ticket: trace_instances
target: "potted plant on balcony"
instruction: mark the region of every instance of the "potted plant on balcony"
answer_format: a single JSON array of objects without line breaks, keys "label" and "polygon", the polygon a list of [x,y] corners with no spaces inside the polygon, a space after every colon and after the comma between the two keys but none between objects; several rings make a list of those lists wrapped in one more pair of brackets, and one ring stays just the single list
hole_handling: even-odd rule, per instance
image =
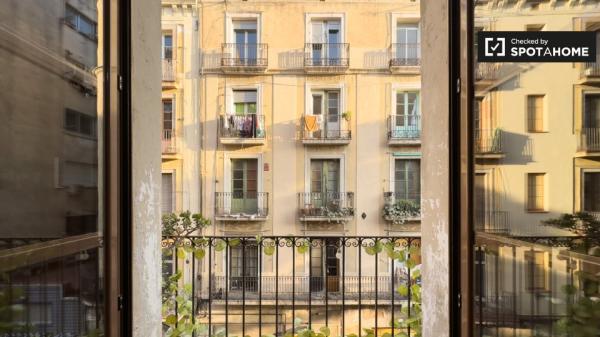
[{"label": "potted plant on balcony", "polygon": [[342,116],[346,122],[350,122],[352,114],[352,112],[350,111],[346,111],[342,113]]},{"label": "potted plant on balcony", "polygon": [[416,217],[420,215],[420,205],[412,200],[399,200],[393,203],[388,203],[384,206],[383,213],[384,218],[391,221],[395,224],[403,224],[407,219]]}]

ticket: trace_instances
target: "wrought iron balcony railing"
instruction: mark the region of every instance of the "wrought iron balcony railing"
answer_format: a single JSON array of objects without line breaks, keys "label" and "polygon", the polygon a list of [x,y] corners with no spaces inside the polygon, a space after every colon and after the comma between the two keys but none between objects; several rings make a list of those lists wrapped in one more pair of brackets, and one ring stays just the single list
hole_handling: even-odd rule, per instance
[{"label": "wrought iron balcony railing", "polygon": [[308,221],[313,219],[317,220],[322,219],[340,219],[349,218],[354,215],[354,192],[348,192],[343,193],[337,192],[328,192],[324,193],[318,192],[310,192],[306,193],[298,193],[298,200],[299,214],[301,219]]},{"label": "wrought iron balcony railing", "polygon": [[600,128],[583,128],[578,131],[577,144],[577,150],[580,151],[591,152],[600,151]]},{"label": "wrought iron balcony railing", "polygon": [[162,80],[166,82],[171,82],[175,81],[176,77],[175,75],[176,73],[176,65],[175,60],[171,59],[167,59],[165,58],[163,59],[162,60]]},{"label": "wrought iron balcony railing", "polygon": [[250,114],[246,115],[221,115],[219,128],[221,140],[222,141],[229,139],[234,140],[264,140],[266,135],[265,124],[265,116],[261,114]]},{"label": "wrought iron balcony railing", "polygon": [[503,152],[502,130],[498,128],[494,129],[476,129],[475,132],[474,146],[474,150],[476,154],[502,154]]},{"label": "wrought iron balcony railing", "polygon": [[241,69],[258,68],[266,68],[268,64],[268,45],[263,43],[257,44],[251,44],[245,43],[241,44],[237,43],[224,43],[222,46],[222,53],[221,66],[227,68],[237,68]]},{"label": "wrought iron balcony railing", "polygon": [[395,141],[412,141],[419,140],[421,136],[421,115],[393,115],[388,117],[388,139]]},{"label": "wrought iron balcony railing", "polygon": [[240,220],[250,221],[254,220],[258,221],[263,220],[268,216],[269,210],[269,194],[265,192],[215,192],[215,216],[220,220],[229,220],[233,221]]},{"label": "wrought iron balcony railing", "polygon": [[[181,280],[187,280],[188,294],[167,292],[163,296],[178,298],[178,303],[187,300],[199,323],[207,324],[207,336],[216,336],[218,330],[223,330],[226,336],[234,335],[258,337],[265,335],[282,336],[289,331],[293,336],[300,328],[287,318],[302,315],[305,328],[317,328],[322,325],[337,329],[336,335],[344,336],[367,329],[386,329],[393,333],[402,331],[410,335],[410,329],[389,322],[406,319],[420,303],[420,237],[287,236],[239,237],[189,236],[163,237],[163,270],[167,275],[177,272]],[[401,255],[405,263],[395,263],[391,260]],[[344,319],[349,315],[356,315],[356,319]],[[380,251],[372,247],[389,247]]]},{"label": "wrought iron balcony railing", "polygon": [[339,300],[343,287],[345,292],[345,300],[357,300],[359,292],[364,300],[374,299],[376,295],[379,300],[391,300],[392,295],[397,299],[406,299],[406,296],[402,296],[391,288],[392,284],[401,284],[407,282],[406,276],[351,276],[278,276],[212,276],[212,298],[216,300],[223,300],[225,291],[228,287],[228,300],[238,300],[245,296],[246,300],[256,300],[260,290],[262,299],[274,299],[276,296],[281,299],[290,299],[294,295],[298,301],[307,300],[310,292],[312,300],[324,299],[325,292],[330,300]]},{"label": "wrought iron balcony railing", "polygon": [[334,123],[326,121],[319,123],[317,116],[307,116],[303,117],[301,125],[302,129],[302,139],[304,144],[328,144],[332,143],[345,144],[349,143],[351,139],[351,130],[349,130],[343,125],[345,122],[340,114],[337,118],[337,122]]},{"label": "wrought iron balcony railing", "polygon": [[395,43],[390,46],[389,54],[390,52],[390,67],[411,67],[420,66],[421,62],[420,43]]},{"label": "wrought iron balcony railing", "polygon": [[348,68],[349,64],[349,43],[306,43],[305,48],[305,55],[304,64],[306,68],[320,68],[324,69],[329,68],[333,69]]},{"label": "wrought iron balcony railing", "polygon": [[389,221],[395,221],[416,220],[420,219],[421,213],[421,197],[420,193],[384,192],[384,199],[383,218]]},{"label": "wrought iron balcony railing", "polygon": [[177,148],[175,131],[172,129],[165,129],[164,131],[163,129],[162,142],[162,153],[165,154],[173,154],[177,153]]},{"label": "wrought iron balcony railing", "polygon": [[476,209],[474,218],[475,226],[475,230],[484,232],[489,233],[506,234],[510,234],[510,214],[506,211],[499,211],[495,210],[489,211]]},{"label": "wrought iron balcony railing", "polygon": [[582,65],[580,77],[582,78],[589,77],[600,77],[600,62],[590,62],[586,63],[583,63]]}]

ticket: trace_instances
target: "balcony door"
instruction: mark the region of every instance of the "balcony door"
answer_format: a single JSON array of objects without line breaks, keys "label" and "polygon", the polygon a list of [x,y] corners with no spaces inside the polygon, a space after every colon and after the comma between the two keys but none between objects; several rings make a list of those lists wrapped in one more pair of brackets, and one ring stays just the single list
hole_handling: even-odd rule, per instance
[{"label": "balcony door", "polygon": [[420,38],[418,24],[416,23],[408,23],[404,24],[398,24],[396,28],[396,46],[395,50],[396,54],[395,57],[403,62],[409,66],[411,61],[420,59],[419,40]]},{"label": "balcony door", "polygon": [[163,135],[163,152],[172,152],[173,143],[174,139],[174,113],[173,109],[174,107],[173,103],[173,99],[163,99],[162,103],[162,107]]},{"label": "balcony door", "polygon": [[339,138],[341,134],[340,97],[340,93],[339,90],[318,90],[312,92],[312,110],[313,116],[316,116],[319,127],[317,131],[313,131],[313,135],[317,138]]},{"label": "balcony door", "polygon": [[396,93],[396,103],[394,120],[392,134],[393,138],[415,138],[419,136],[420,124],[419,91],[401,91]]},{"label": "balcony door", "polygon": [[311,36],[312,50],[312,58],[315,65],[335,65],[340,61],[341,55],[341,34],[340,30],[341,28],[340,21],[336,20],[329,21],[327,20],[316,20],[311,22],[311,26],[312,32]]},{"label": "balcony door", "polygon": [[174,206],[175,202],[174,193],[174,173],[162,173],[161,187],[162,205],[162,214],[165,214],[174,212]]},{"label": "balcony door", "polygon": [[233,90],[233,113],[226,117],[225,124],[225,130],[228,134],[237,136],[241,138],[253,138],[261,136],[264,136],[264,129],[260,119],[257,116],[257,90]]},{"label": "balcony door", "polygon": [[[583,128],[588,129],[596,129],[600,128],[600,94],[585,94],[584,99],[584,111]],[[590,133],[588,131],[588,136]]]},{"label": "balcony door", "polygon": [[487,203],[486,180],[487,178],[485,173],[476,173],[474,181],[474,193],[475,227],[479,229],[485,229],[486,225]]},{"label": "balcony door", "polygon": [[338,159],[313,159],[311,162],[311,203],[316,207],[326,207],[329,209],[335,209],[336,203],[339,203],[340,181],[340,163]]},{"label": "balcony door", "polygon": [[321,240],[320,245],[311,249],[311,263],[310,267],[311,269],[310,292],[320,292],[326,290],[329,292],[339,292],[339,282],[340,262],[337,256],[337,248],[334,242],[327,242],[327,244]]},{"label": "balcony door", "polygon": [[582,211],[587,212],[594,214],[600,214],[600,172],[583,172],[583,206]]},{"label": "balcony door", "polygon": [[258,210],[257,187],[258,180],[257,177],[257,169],[258,163],[257,159],[231,159],[231,175],[232,179],[231,184],[232,188],[231,193],[231,213],[238,214],[256,214]]},{"label": "balcony door", "polygon": [[259,250],[255,242],[243,244],[234,247],[230,247],[230,277],[229,284],[230,290],[236,290],[257,291],[259,283],[258,276],[258,267],[259,269],[258,256]]},{"label": "balcony door", "polygon": [[244,65],[255,65],[257,58],[257,23],[253,20],[237,20],[233,22],[234,29],[235,49],[235,58],[239,60]]}]

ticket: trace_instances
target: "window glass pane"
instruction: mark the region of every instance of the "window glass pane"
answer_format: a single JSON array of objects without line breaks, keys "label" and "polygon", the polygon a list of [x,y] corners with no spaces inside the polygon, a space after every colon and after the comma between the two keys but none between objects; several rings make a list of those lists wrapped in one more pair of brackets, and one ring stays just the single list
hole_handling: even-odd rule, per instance
[{"label": "window glass pane", "polygon": [[98,94],[105,68],[97,62],[104,57],[96,35],[101,5],[106,1],[86,0],[69,1],[59,0],[1,0],[0,5],[0,114],[3,128],[0,134],[0,152],[2,156],[0,174],[0,336],[105,336],[104,282],[106,278],[104,242],[105,218],[104,144],[103,127],[107,115],[102,116]]}]

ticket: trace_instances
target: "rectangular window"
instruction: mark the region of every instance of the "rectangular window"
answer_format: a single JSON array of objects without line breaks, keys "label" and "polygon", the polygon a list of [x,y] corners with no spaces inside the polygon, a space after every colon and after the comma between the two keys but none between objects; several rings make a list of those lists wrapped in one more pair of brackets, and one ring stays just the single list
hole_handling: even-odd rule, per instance
[{"label": "rectangular window", "polygon": [[586,212],[600,212],[600,172],[584,172],[583,183],[583,206],[582,210]]},{"label": "rectangular window", "polygon": [[257,24],[256,20],[234,20],[233,23],[235,47],[234,51],[236,59],[245,60],[255,60],[257,57],[257,45],[258,41],[257,32]]},{"label": "rectangular window", "polygon": [[162,207],[161,209],[163,214],[170,213],[174,212],[174,195],[173,188],[174,184],[173,177],[174,177],[173,173],[162,173],[162,183],[161,187],[162,203]]},{"label": "rectangular window", "polygon": [[168,34],[163,34],[162,39],[162,55],[163,59],[171,60],[173,57],[173,37],[171,33],[166,33]]},{"label": "rectangular window", "polygon": [[396,199],[410,200],[418,204],[420,203],[420,160],[416,159],[395,159],[394,176],[394,191]]},{"label": "rectangular window", "polygon": [[528,132],[544,132],[544,95],[528,95],[527,98],[528,129]]},{"label": "rectangular window", "polygon": [[96,164],[83,163],[81,162],[66,161],[63,165],[62,176],[62,186],[68,186],[97,187],[97,168]]},{"label": "rectangular window", "polygon": [[[418,23],[398,23],[396,29],[396,46],[395,50],[396,54],[395,57],[402,60],[415,60],[420,58],[420,49],[419,44],[420,40],[420,36]],[[411,62],[406,64],[412,64]]]},{"label": "rectangular window", "polygon": [[419,122],[420,111],[419,106],[419,91],[401,91],[396,93],[395,122],[395,127],[399,128],[408,127],[414,127],[418,126]]},{"label": "rectangular window", "polygon": [[589,129],[593,129],[600,128],[600,94],[584,94],[584,110],[583,127]]},{"label": "rectangular window", "polygon": [[65,109],[64,125],[64,129],[68,131],[74,132],[79,134],[91,137],[96,137],[96,118],[78,111],[68,108]]},{"label": "rectangular window", "polygon": [[233,95],[234,113],[241,116],[251,114],[256,114],[257,110],[257,90],[234,90]]},{"label": "rectangular window", "polygon": [[545,211],[545,194],[545,173],[529,173],[527,176],[527,209],[534,212],[539,211]]},{"label": "rectangular window", "polygon": [[174,123],[173,104],[173,100],[171,99],[165,99],[162,101],[163,115],[163,130],[167,131],[168,130],[169,131],[174,129]]},{"label": "rectangular window", "polygon": [[547,289],[546,279],[545,256],[545,252],[541,251],[534,251],[530,250],[524,252],[524,257],[526,262],[526,266],[527,270],[525,274],[525,288],[531,291],[543,291]]},{"label": "rectangular window", "polygon": [[258,214],[258,159],[231,159],[231,212],[233,213]]},{"label": "rectangular window", "polygon": [[311,162],[311,193],[316,193],[321,194],[325,199],[328,195],[333,197],[340,191],[340,163],[338,159],[313,159]]},{"label": "rectangular window", "polygon": [[65,18],[64,20],[65,24],[87,37],[96,41],[97,37],[97,26],[95,22],[91,20],[75,9],[67,4],[65,14]]}]

